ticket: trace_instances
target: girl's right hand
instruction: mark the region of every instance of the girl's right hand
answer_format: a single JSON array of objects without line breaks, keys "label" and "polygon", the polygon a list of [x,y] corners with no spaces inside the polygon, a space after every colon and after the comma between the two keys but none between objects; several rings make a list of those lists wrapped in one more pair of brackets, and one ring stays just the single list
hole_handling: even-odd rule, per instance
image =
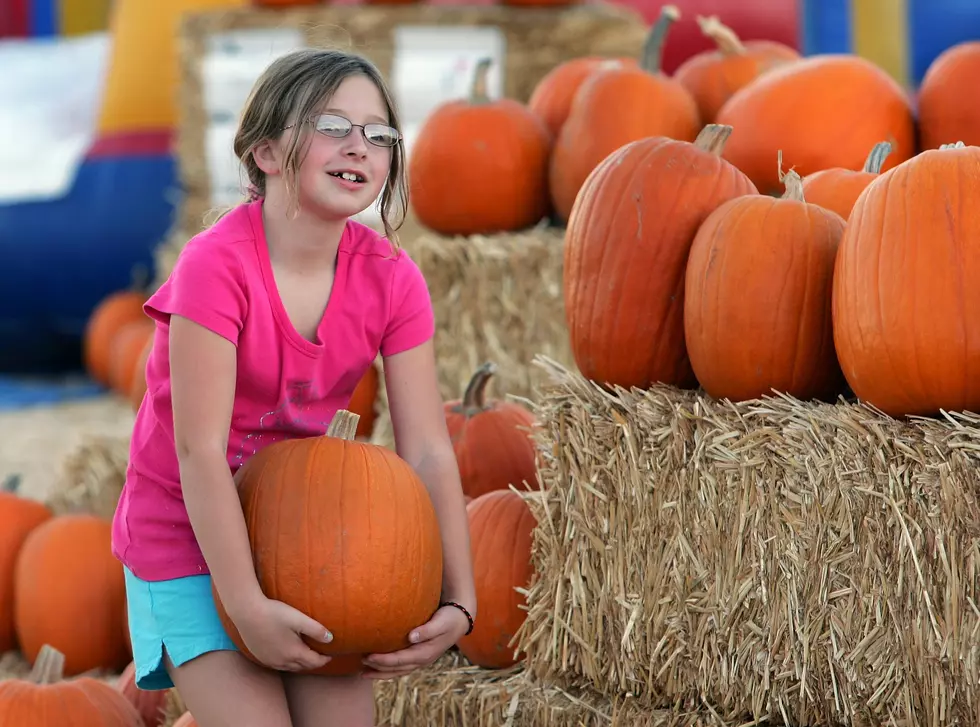
[{"label": "girl's right hand", "polygon": [[254,657],[269,668],[280,671],[299,671],[323,667],[331,658],[313,650],[302,640],[301,634],[328,644],[334,637],[325,627],[296,609],[280,601],[263,597],[233,620],[245,645]]}]

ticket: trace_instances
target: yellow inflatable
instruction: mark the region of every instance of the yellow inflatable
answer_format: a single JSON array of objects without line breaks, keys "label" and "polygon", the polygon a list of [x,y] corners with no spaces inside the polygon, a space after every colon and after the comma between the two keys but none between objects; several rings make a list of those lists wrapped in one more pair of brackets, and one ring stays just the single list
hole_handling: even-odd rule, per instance
[{"label": "yellow inflatable", "polygon": [[248,5],[250,0],[115,0],[109,27],[112,45],[98,130],[101,135],[172,129],[176,121],[176,99],[178,83],[177,34],[180,18],[184,13],[219,8],[235,8]]}]

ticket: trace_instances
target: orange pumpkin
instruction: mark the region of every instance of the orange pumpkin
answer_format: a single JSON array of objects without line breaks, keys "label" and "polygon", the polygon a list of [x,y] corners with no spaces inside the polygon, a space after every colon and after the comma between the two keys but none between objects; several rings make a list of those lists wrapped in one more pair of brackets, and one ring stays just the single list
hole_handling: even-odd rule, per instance
[{"label": "orange pumpkin", "polygon": [[838,357],[848,382],[857,397],[892,416],[934,415],[941,411],[980,411],[980,297],[980,219],[971,208],[980,196],[980,148],[959,145],[925,151],[881,176],[863,192],[855,204],[839,248],[833,287],[833,325]]},{"label": "orange pumpkin", "polygon": [[[83,724],[87,727],[145,727],[136,709],[121,693],[105,682],[89,677],[83,677],[63,682],[64,656],[49,645],[44,645],[38,652],[31,674],[27,679],[10,679],[0,682],[0,725],[42,727],[60,727]],[[82,620],[75,627],[83,629],[86,623]]]},{"label": "orange pumpkin", "polygon": [[699,15],[696,19],[703,34],[711,38],[719,47],[715,50],[707,50],[694,54],[679,66],[674,73],[674,78],[689,91],[696,101],[702,121],[707,123],[714,121],[720,109],[733,94],[764,73],[785,63],[800,59],[798,51],[781,43],[767,40],[756,40],[742,41],[733,30],[721,23],[717,16],[704,17]]},{"label": "orange pumpkin", "polygon": [[860,169],[870,148],[881,139],[889,139],[894,150],[882,169],[887,169],[911,157],[915,151],[915,129],[909,96],[890,75],[866,59],[851,55],[825,55],[805,58],[769,71],[733,95],[718,112],[717,123],[733,126],[738,131],[726,147],[724,156],[749,176],[762,193],[782,194],[776,159],[781,150],[786,164],[804,176],[829,168]]},{"label": "orange pumpkin", "polygon": [[145,372],[137,370],[141,355],[152,340],[155,330],[155,322],[145,315],[143,318],[123,325],[117,332],[110,345],[109,385],[114,391],[128,398],[133,388],[133,383],[137,376],[145,377]]},{"label": "orange pumpkin", "polygon": [[424,122],[412,146],[408,162],[408,177],[413,210],[420,223],[442,235],[467,235],[517,231],[531,227],[549,214],[547,177],[551,138],[543,121],[525,105],[509,98],[490,100],[487,90],[487,75],[492,61],[483,58],[477,65],[470,99],[447,102],[436,108]]},{"label": "orange pumpkin", "polygon": [[111,522],[88,513],[54,516],[31,531],[24,542],[16,563],[15,576],[14,611],[16,632],[24,655],[30,662],[36,659],[43,645],[50,644],[64,654],[66,675],[74,675],[97,668],[120,671],[130,660],[123,634],[122,622],[125,611],[125,588],[123,567],[111,552]]},{"label": "orange pumpkin", "polygon": [[17,649],[14,614],[14,593],[16,561],[25,540],[33,530],[52,517],[52,513],[46,505],[30,499],[19,497],[16,493],[20,478],[10,477],[0,489],[0,654]]},{"label": "orange pumpkin", "polygon": [[604,67],[596,71],[583,82],[575,96],[570,112],[557,138],[551,158],[549,180],[551,198],[558,220],[568,220],[575,200],[587,177],[604,159],[627,143],[652,136],[660,136],[689,141],[694,141],[700,127],[696,104],[685,88],[661,72],[662,47],[670,26],[679,16],[676,7],[664,6],[650,33],[639,66]]},{"label": "orange pumpkin", "polygon": [[473,664],[486,668],[505,668],[524,658],[522,654],[516,655],[509,643],[526,618],[525,597],[515,589],[528,587],[532,575],[531,546],[536,521],[527,504],[518,494],[510,490],[496,490],[474,499],[467,507],[471,546],[471,553],[479,614],[472,633],[458,640],[459,651]]},{"label": "orange pumpkin", "polygon": [[106,386],[111,386],[110,375],[112,360],[112,343],[116,333],[129,322],[149,320],[143,310],[143,306],[148,296],[144,287],[145,274],[140,272],[134,275],[134,284],[131,289],[118,291],[109,295],[98,304],[88,319],[82,341],[83,359],[86,370],[95,381]]},{"label": "orange pumpkin", "polygon": [[834,346],[831,313],[832,282],[835,258],[846,222],[836,213],[804,200],[801,178],[792,170],[785,175],[786,191],[782,198],[759,195],[744,196],[726,202],[709,215],[699,229],[692,245],[686,272],[684,307],[686,344],[692,367],[701,386],[711,397],[742,401],[769,395],[775,390],[802,399],[832,400],[845,389]]},{"label": "orange pumpkin", "polygon": [[[709,124],[693,143],[657,137],[631,143],[608,157],[587,179],[573,209],[564,241],[564,302],[573,356],[582,375],[599,383],[646,389],[656,381],[684,387],[696,384],[685,347],[683,311],[684,280],[690,246],[701,223],[721,204],[733,198],[758,192],[748,178],[720,156],[732,128]],[[629,202],[629,214],[623,212],[624,200]]]},{"label": "orange pumpkin", "polygon": [[567,60],[557,65],[542,78],[535,87],[528,102],[529,109],[540,117],[545,123],[553,137],[557,137],[569,113],[575,96],[581,86],[593,73],[603,68],[615,68],[625,65],[636,66],[636,60],[631,58],[620,58],[612,59],[594,56],[586,56]]},{"label": "orange pumpkin", "polygon": [[836,168],[819,171],[803,179],[802,187],[806,201],[836,212],[846,221],[859,195],[880,173],[885,160],[891,152],[891,144],[887,142],[878,142],[870,152],[863,168],[858,171],[848,169]]},{"label": "orange pumpkin", "polygon": [[976,85],[980,72],[980,41],[975,40],[956,44],[946,49],[931,62],[919,86],[918,93],[918,116],[921,150],[935,149],[947,142],[960,140],[971,146],[980,146],[980,108],[976,101]]},{"label": "orange pumpkin", "polygon": [[143,721],[145,727],[158,727],[164,722],[168,691],[164,690],[142,690],[137,688],[136,681],[135,663],[130,663],[123,671],[117,680],[115,686],[136,709]]},{"label": "orange pumpkin", "polygon": [[353,392],[348,409],[359,416],[356,433],[356,437],[370,438],[377,415],[376,405],[379,389],[379,372],[376,364],[372,363],[363,376]]},{"label": "orange pumpkin", "polygon": [[500,400],[487,400],[485,392],[488,383],[496,371],[496,365],[488,362],[477,369],[467,386],[462,399],[445,402],[446,423],[455,453],[464,494],[474,498],[493,490],[506,489],[511,485],[520,488],[538,489],[535,447],[527,430],[536,423],[533,414],[519,403]]},{"label": "orange pumpkin", "polygon": [[[439,524],[427,491],[415,471],[392,450],[353,440],[358,416],[340,409],[325,436],[282,441],[265,447],[245,463],[235,476],[247,526],[257,576],[264,595],[293,606],[324,625],[335,635],[330,644],[307,640],[311,647],[334,658],[314,674],[355,674],[363,671],[362,658],[369,653],[385,653],[409,647],[408,632],[426,622],[438,608],[442,584],[442,551]],[[230,636],[248,658],[253,659],[215,593],[220,618]]]},{"label": "orange pumpkin", "polygon": [[138,411],[141,405],[147,390],[146,371],[148,361],[153,345],[153,334],[148,337],[134,367],[131,387],[129,393],[129,401],[134,412]]}]

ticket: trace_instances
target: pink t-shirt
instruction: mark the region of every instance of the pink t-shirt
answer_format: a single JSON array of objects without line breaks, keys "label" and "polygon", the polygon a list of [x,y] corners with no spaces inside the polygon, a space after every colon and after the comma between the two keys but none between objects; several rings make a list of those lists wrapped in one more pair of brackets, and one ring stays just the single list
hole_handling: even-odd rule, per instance
[{"label": "pink t-shirt", "polygon": [[305,339],[293,328],[277,291],[263,228],[261,200],[236,207],[209,229],[192,238],[181,253],[171,276],[146,303],[145,311],[158,322],[146,371],[147,391],[134,423],[126,482],[113,520],[112,545],[115,556],[143,580],[163,580],[209,572],[192,530],[182,496],[174,438],[169,369],[169,320],[172,313],[187,317],[237,345],[237,381],[227,454],[228,464],[233,472],[265,445],[288,438],[322,435],[337,410],[346,407],[356,386],[379,352],[386,357],[425,343],[435,332],[429,291],[419,269],[403,250],[395,256],[388,241],[369,228],[349,220],[340,241],[335,278],[329,302],[317,331],[318,344]]}]

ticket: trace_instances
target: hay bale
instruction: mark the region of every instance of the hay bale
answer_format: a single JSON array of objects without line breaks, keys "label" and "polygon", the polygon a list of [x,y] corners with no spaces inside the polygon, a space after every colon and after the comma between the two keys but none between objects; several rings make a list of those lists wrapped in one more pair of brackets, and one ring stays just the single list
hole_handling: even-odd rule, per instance
[{"label": "hay bale", "polygon": [[528,594],[529,614],[517,639],[536,678],[590,686],[605,694],[634,693],[644,704],[661,705],[703,694],[719,711],[799,725],[974,725],[980,710],[979,588],[980,584],[980,416],[948,416],[940,420],[896,421],[859,404],[810,404],[783,397],[733,404],[660,385],[648,391],[605,391],[553,362],[541,361],[553,379],[536,408],[541,421],[543,491],[528,496],[538,523],[532,555],[537,575]]},{"label": "hay bale", "polygon": [[48,495],[46,503],[55,514],[76,513],[83,512],[97,515],[109,519],[113,517],[125,481],[129,458],[130,436],[99,435],[86,437],[61,463],[61,485]]}]

